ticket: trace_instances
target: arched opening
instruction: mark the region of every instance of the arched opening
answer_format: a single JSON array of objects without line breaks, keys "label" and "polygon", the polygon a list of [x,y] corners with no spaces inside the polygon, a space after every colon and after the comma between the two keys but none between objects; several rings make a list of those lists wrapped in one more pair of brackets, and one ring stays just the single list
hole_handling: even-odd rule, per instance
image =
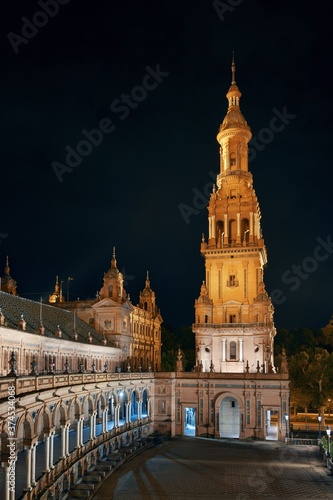
[{"label": "arched opening", "polygon": [[185,407],[184,412],[184,435],[187,436],[195,436],[196,434],[196,408],[190,407]]},{"label": "arched opening", "polygon": [[228,396],[221,400],[220,407],[220,437],[229,438],[239,438],[240,434],[240,410],[238,401],[232,396]]},{"label": "arched opening", "polygon": [[132,402],[131,409],[131,415],[130,420],[132,421],[136,421],[138,418],[138,407],[137,396],[135,391],[133,391],[131,401]]},{"label": "arched opening", "polygon": [[236,242],[237,229],[236,224],[236,220],[233,219],[229,221],[229,244],[235,244]]},{"label": "arched opening", "polygon": [[231,341],[230,344],[229,348],[230,350],[230,360],[236,360],[236,343],[235,341]]},{"label": "arched opening", "polygon": [[249,242],[249,220],[245,218],[241,220],[241,235],[242,241]]},{"label": "arched opening", "polygon": [[267,410],[266,411],[266,440],[278,440],[278,429],[279,415],[278,411],[274,411],[270,409],[269,409]]},{"label": "arched opening", "polygon": [[148,401],[147,392],[145,389],[142,394],[142,417],[144,418],[148,416]]},{"label": "arched opening", "polygon": [[237,169],[236,154],[235,152],[231,152],[230,157],[230,168],[231,170],[235,170]]}]

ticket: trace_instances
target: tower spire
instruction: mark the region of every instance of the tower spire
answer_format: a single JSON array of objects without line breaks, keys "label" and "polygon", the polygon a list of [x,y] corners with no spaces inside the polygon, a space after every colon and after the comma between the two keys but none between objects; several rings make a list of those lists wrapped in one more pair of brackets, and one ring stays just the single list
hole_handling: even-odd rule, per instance
[{"label": "tower spire", "polygon": [[111,268],[116,268],[117,266],[116,256],[115,245],[113,248],[112,259],[111,264]]},{"label": "tower spire", "polygon": [[231,84],[234,85],[236,84],[235,76],[235,72],[236,68],[234,58],[234,51],[232,51],[232,66],[231,64],[232,79]]},{"label": "tower spire", "polygon": [[5,270],[5,275],[11,276],[10,275],[9,261],[8,254],[6,257],[6,264],[5,268],[4,272]]}]

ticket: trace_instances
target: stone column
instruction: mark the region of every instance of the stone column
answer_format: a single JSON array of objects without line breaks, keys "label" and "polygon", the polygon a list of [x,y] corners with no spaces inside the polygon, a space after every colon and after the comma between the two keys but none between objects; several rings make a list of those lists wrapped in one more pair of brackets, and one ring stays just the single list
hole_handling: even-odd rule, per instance
[{"label": "stone column", "polygon": [[225,362],[226,360],[226,338],[223,338],[222,341],[222,361]]},{"label": "stone column", "polygon": [[31,452],[32,450],[31,446],[26,446],[26,483],[25,490],[27,491],[31,491],[32,487],[31,486]]},{"label": "stone column", "polygon": [[64,425],[65,426],[61,426],[61,458],[66,458],[66,426]]},{"label": "stone column", "polygon": [[54,451],[54,437],[55,433],[54,431],[50,433],[50,449],[49,462],[49,466],[51,470],[54,469],[53,461]]},{"label": "stone column", "polygon": [[32,486],[33,486],[37,485],[35,475],[36,477],[36,448],[38,443],[36,443],[32,446],[31,461],[31,482]]},{"label": "stone column", "polygon": [[93,433],[94,421],[94,414],[92,413],[91,412],[89,421],[90,423],[90,439],[91,441],[94,437]]},{"label": "stone column", "polygon": [[69,456],[69,430],[70,424],[66,424],[65,439],[65,450],[66,456]]},{"label": "stone column", "polygon": [[107,407],[102,410],[102,432],[103,434],[107,432],[107,411],[108,411]]},{"label": "stone column", "polygon": [[241,234],[240,236],[240,213],[237,213],[236,216],[236,222],[237,220],[236,224],[237,230],[236,228],[237,232],[237,238],[240,238]]},{"label": "stone column", "polygon": [[224,235],[225,241],[229,242],[228,241],[228,215],[226,214],[224,214]]},{"label": "stone column", "polygon": [[253,236],[253,212],[250,212],[249,215],[250,215],[249,226],[249,236]]},{"label": "stone column", "polygon": [[115,427],[119,427],[119,418],[120,410],[120,406],[118,403],[115,407]]},{"label": "stone column", "polygon": [[50,453],[49,448],[50,436],[45,434],[44,433],[45,443],[45,467],[44,472],[46,473],[50,471],[49,465],[49,461]]},{"label": "stone column", "polygon": [[81,445],[80,443],[81,441],[81,418],[78,418],[77,422],[76,431],[76,448],[79,449]]},{"label": "stone column", "polygon": [[211,237],[214,239],[216,236],[216,228],[215,219],[215,215],[213,215],[211,219],[212,226],[212,230]]},{"label": "stone column", "polygon": [[96,436],[96,424],[97,416],[97,412],[94,412],[94,416],[93,423],[94,421],[93,435],[95,439]]},{"label": "stone column", "polygon": [[239,362],[243,362],[244,361],[243,358],[243,339],[241,338],[239,338]]},{"label": "stone column", "polygon": [[80,444],[82,447],[84,443],[83,442],[83,437],[84,421],[84,417],[81,417],[80,435]]}]

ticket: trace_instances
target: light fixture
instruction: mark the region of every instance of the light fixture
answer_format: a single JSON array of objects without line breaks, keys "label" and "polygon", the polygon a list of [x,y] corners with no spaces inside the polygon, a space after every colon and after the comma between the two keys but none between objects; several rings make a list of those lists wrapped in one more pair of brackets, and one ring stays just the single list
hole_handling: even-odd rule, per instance
[{"label": "light fixture", "polygon": [[331,428],[328,426],[327,425],[326,431],[328,443],[327,459],[331,457],[330,452],[330,440]]}]

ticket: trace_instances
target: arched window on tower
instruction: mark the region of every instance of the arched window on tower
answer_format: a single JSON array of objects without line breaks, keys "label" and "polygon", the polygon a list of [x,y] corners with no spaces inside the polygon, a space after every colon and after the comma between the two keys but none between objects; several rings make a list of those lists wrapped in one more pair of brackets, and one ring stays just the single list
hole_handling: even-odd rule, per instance
[{"label": "arched window on tower", "polygon": [[230,344],[230,360],[235,360],[236,358],[236,343],[235,341],[231,341]]},{"label": "arched window on tower", "polygon": [[108,290],[109,297],[112,297],[113,287],[112,285],[109,285]]},{"label": "arched window on tower", "polygon": [[233,219],[229,221],[229,243],[231,244],[236,243],[236,235],[237,233],[236,220]]},{"label": "arched window on tower", "polygon": [[217,240],[223,247],[224,239],[224,222],[220,220],[218,222],[217,220],[216,227]]},{"label": "arched window on tower", "polygon": [[235,170],[237,169],[236,160],[236,153],[234,152],[233,151],[230,155],[230,168],[231,170]]},{"label": "arched window on tower", "polygon": [[242,240],[248,242],[249,240],[249,219],[245,218],[241,220],[241,236]]},{"label": "arched window on tower", "polygon": [[145,301],[143,305],[144,305],[144,310],[147,311],[148,309],[148,303]]},{"label": "arched window on tower", "polygon": [[205,323],[208,323],[208,315],[205,315]]}]

